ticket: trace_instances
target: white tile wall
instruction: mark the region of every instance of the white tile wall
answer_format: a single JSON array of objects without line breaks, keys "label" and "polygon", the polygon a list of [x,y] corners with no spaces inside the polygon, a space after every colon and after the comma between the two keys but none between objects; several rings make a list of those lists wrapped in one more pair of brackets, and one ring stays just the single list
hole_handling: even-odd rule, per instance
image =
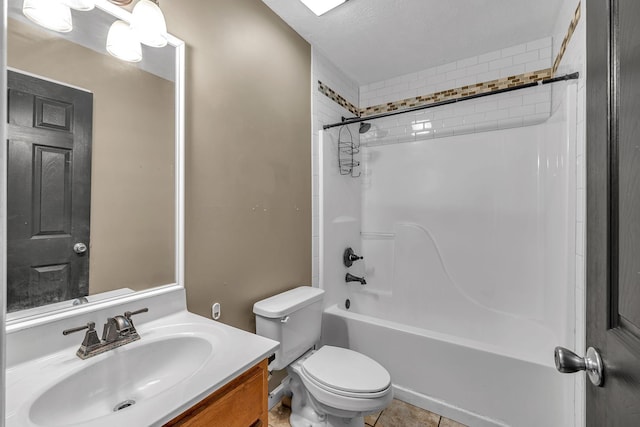
[{"label": "white tile wall", "polygon": [[361,136],[362,143],[370,146],[406,142],[500,129],[537,124],[543,122],[549,118],[551,111],[551,86],[541,86],[516,92],[495,95],[475,100],[470,100],[448,105],[380,119],[372,121],[372,130]]},{"label": "white tile wall", "polygon": [[531,71],[548,68],[552,65],[552,38],[548,37],[527,43],[442,65],[417,72],[399,76],[389,80],[371,83],[360,87],[360,108],[427,94],[458,87]]},{"label": "white tile wall", "polygon": [[[373,131],[362,136],[362,141],[368,145],[375,145],[405,142],[536,124],[548,119],[551,112],[551,86],[543,86],[504,94],[437,107],[410,114],[404,114],[373,121]],[[387,80],[360,86],[360,104],[361,108],[428,94],[445,90],[552,67],[552,37],[545,38],[476,56]]]},{"label": "white tile wall", "polygon": [[359,86],[328,60],[316,49],[312,49],[312,124],[312,180],[313,184],[312,191],[312,284],[315,286],[319,285],[320,232],[320,200],[319,196],[320,166],[319,156],[320,148],[319,134],[325,124],[340,122],[342,116],[353,117],[350,112],[318,91],[318,81],[321,81],[334,90],[354,105],[359,106]]}]

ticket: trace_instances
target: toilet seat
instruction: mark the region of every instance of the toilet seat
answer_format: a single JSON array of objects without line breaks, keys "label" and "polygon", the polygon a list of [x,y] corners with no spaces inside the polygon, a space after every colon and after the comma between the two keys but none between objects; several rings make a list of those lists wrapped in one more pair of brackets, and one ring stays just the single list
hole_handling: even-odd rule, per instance
[{"label": "toilet seat", "polygon": [[[361,416],[384,409],[391,401],[393,397],[393,390],[388,372],[375,361],[355,351],[329,346],[325,346],[320,349],[302,357],[288,367],[289,371],[303,383],[307,393],[318,404],[322,406],[322,411],[340,417],[347,417]],[[371,382],[362,377],[371,378]],[[339,373],[345,373],[344,378]]]},{"label": "toilet seat", "polygon": [[301,362],[301,374],[309,381],[318,387],[341,396],[356,398],[377,398],[386,395],[391,384],[391,378],[386,369],[372,359],[360,353],[347,349],[330,346],[324,346]]}]

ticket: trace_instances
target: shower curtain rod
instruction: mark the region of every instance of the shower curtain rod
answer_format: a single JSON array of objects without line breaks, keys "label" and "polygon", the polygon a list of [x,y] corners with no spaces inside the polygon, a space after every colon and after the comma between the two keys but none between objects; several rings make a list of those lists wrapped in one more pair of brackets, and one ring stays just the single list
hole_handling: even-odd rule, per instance
[{"label": "shower curtain rod", "polygon": [[347,118],[343,117],[341,122],[325,125],[323,127],[323,131],[331,128],[350,124],[363,122],[396,115],[447,105],[459,102],[512,91],[563,81],[577,79],[579,78],[579,72],[572,73],[536,82],[533,82],[518,86],[509,88],[499,89],[494,91],[475,94],[462,97],[455,99],[441,101],[430,104],[419,106],[363,117]]}]

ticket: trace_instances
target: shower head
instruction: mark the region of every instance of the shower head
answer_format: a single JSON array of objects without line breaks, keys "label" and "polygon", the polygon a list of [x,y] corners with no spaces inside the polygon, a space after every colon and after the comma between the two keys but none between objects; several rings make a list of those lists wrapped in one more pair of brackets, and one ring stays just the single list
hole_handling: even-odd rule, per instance
[{"label": "shower head", "polygon": [[362,134],[366,133],[371,128],[371,124],[369,123],[361,122],[360,125],[359,129],[359,133]]},{"label": "shower head", "polygon": [[[360,122],[359,131],[360,134],[363,134],[369,131],[371,127],[371,123]],[[342,122],[345,122],[352,121],[352,123],[362,120],[361,119],[360,117],[346,118],[343,115],[342,120]],[[348,124],[352,124],[350,123],[345,123]]]}]

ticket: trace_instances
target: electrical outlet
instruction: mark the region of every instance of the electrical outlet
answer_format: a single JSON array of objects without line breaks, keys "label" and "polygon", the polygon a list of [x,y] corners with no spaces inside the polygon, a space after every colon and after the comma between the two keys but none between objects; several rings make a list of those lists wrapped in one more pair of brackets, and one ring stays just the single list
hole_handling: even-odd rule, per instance
[{"label": "electrical outlet", "polygon": [[214,320],[218,320],[220,318],[221,312],[221,308],[220,303],[217,303],[217,302],[212,305],[212,317]]}]

